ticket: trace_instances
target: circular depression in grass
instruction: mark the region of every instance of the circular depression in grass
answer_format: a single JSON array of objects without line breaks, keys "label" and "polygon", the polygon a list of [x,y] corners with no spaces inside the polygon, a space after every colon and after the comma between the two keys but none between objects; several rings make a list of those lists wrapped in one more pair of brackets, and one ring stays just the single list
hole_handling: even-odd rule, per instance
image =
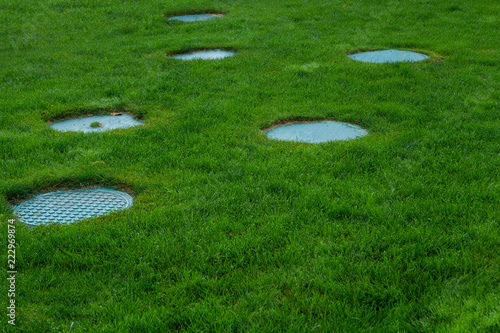
[{"label": "circular depression in grass", "polygon": [[83,117],[64,120],[51,124],[51,127],[55,130],[64,132],[69,131],[77,131],[86,133],[91,132],[101,132],[121,128],[126,128],[144,124],[143,123],[134,119],[131,115],[117,115],[115,116],[99,116]]},{"label": "circular depression in grass", "polygon": [[382,63],[405,62],[416,62],[425,60],[430,58],[428,56],[420,53],[412,52],[408,51],[390,50],[382,50],[376,51],[363,52],[349,55],[348,57],[354,60],[365,62],[376,63]]},{"label": "circular depression in grass", "polygon": [[359,126],[347,123],[332,121],[323,121],[319,122],[315,122],[301,123],[299,122],[278,126],[264,132],[270,138],[285,141],[292,141],[308,143],[320,143],[332,141],[338,141],[349,140],[361,137],[367,135],[368,131]]},{"label": "circular depression in grass", "polygon": [[134,199],[126,193],[108,188],[99,188],[88,190],[73,190],[57,191],[38,195],[33,198],[14,207],[14,212],[18,217],[20,221],[30,225],[37,225],[55,222],[66,224],[78,221],[87,218],[104,215],[110,212],[131,207]]},{"label": "circular depression in grass", "polygon": [[192,22],[205,20],[213,18],[219,17],[219,15],[207,14],[194,14],[192,15],[188,15],[176,16],[168,18],[168,20],[176,20],[186,22]]},{"label": "circular depression in grass", "polygon": [[201,51],[193,53],[185,54],[181,54],[172,56],[169,58],[184,60],[194,60],[198,59],[207,60],[216,60],[225,58],[233,56],[235,52],[220,50],[221,49],[217,49],[215,50]]}]

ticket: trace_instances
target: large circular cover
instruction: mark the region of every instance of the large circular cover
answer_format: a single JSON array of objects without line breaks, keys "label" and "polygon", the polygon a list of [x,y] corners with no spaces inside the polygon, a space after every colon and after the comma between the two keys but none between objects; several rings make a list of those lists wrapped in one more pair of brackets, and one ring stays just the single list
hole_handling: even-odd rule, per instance
[{"label": "large circular cover", "polygon": [[37,225],[55,222],[66,224],[84,219],[102,215],[114,211],[127,208],[132,206],[133,200],[131,196],[123,192],[108,188],[97,188],[99,189],[81,190],[73,190],[57,191],[38,195],[14,207],[14,212],[18,217],[20,221],[32,225]]}]

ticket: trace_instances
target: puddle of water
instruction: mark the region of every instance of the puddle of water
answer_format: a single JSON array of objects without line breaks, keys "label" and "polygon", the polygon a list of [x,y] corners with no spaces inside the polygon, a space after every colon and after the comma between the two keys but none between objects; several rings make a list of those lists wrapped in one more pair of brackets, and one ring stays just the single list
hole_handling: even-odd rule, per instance
[{"label": "puddle of water", "polygon": [[[126,128],[141,125],[144,123],[136,120],[130,115],[123,114],[118,116],[101,116],[83,117],[64,120],[51,124],[51,128],[55,130],[64,132],[69,131],[77,131],[86,133],[91,132],[101,132],[121,128]],[[94,127],[90,125],[94,123],[102,124],[102,126]]]},{"label": "puddle of water", "polygon": [[382,63],[405,62],[416,62],[425,60],[430,58],[426,55],[414,52],[407,51],[391,50],[381,50],[379,51],[374,51],[364,52],[348,55],[351,59],[364,62],[377,63]]},{"label": "puddle of water", "polygon": [[188,54],[183,54],[172,56],[169,58],[184,60],[194,60],[198,59],[207,60],[216,60],[225,58],[233,56],[236,52],[226,51],[222,51],[224,50],[216,49],[218,50],[213,50],[197,52]]},{"label": "puddle of water", "polygon": [[272,139],[310,143],[320,143],[332,141],[350,140],[364,136],[368,134],[368,131],[356,125],[346,123],[331,121],[320,121],[322,122],[306,123],[296,123],[279,126],[265,132],[268,137]]},{"label": "puddle of water", "polygon": [[186,22],[192,22],[205,20],[218,17],[218,15],[206,14],[197,14],[193,15],[188,15],[176,16],[168,18],[168,20],[176,20]]}]

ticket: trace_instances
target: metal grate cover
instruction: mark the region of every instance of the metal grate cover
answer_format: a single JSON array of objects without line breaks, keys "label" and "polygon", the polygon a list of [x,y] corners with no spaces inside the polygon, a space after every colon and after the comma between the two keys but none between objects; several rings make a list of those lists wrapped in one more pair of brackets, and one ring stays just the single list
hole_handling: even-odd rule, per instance
[{"label": "metal grate cover", "polygon": [[66,224],[81,220],[87,218],[104,215],[110,212],[131,207],[134,199],[128,194],[108,188],[99,188],[88,190],[77,190],[57,191],[38,195],[33,198],[14,207],[14,213],[18,216],[19,220],[30,225],[37,225],[55,222]]},{"label": "metal grate cover", "polygon": [[350,140],[367,135],[368,131],[356,125],[346,123],[331,121],[321,121],[323,122],[307,123],[296,123],[280,126],[265,132],[268,137],[272,139],[310,143],[320,143],[332,141]]},{"label": "metal grate cover", "polygon": [[229,51],[225,51],[218,49],[214,50],[204,51],[193,53],[187,54],[183,54],[172,56],[169,58],[184,60],[194,60],[198,59],[205,60],[216,60],[221,59],[232,56],[236,53],[234,52]]},{"label": "metal grate cover", "polygon": [[416,62],[425,60],[430,58],[426,55],[414,52],[407,51],[391,50],[381,50],[377,51],[364,52],[348,55],[351,59],[364,62],[377,63],[382,63],[405,62]]},{"label": "metal grate cover", "polygon": [[186,22],[192,22],[205,20],[213,18],[218,17],[217,15],[205,14],[197,14],[193,15],[186,15],[170,17],[168,20],[176,20]]},{"label": "metal grate cover", "polygon": [[[85,117],[70,119],[65,120],[51,124],[51,127],[55,130],[64,132],[69,131],[77,131],[86,133],[91,132],[101,132],[121,128],[127,128],[142,125],[143,123],[134,119],[131,115],[125,115],[111,116],[97,116]],[[93,127],[89,126],[94,122],[102,123],[103,127]]]}]

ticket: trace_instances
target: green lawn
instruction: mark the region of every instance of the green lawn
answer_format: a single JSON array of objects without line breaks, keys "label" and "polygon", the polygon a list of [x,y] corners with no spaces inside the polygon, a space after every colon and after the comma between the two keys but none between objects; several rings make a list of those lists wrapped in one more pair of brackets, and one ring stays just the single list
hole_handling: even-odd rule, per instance
[{"label": "green lawn", "polygon": [[[229,0],[127,0],[0,0],[0,227],[2,267],[7,267],[7,231],[12,205],[50,189],[115,186],[134,195],[133,208],[67,225],[28,227],[16,221],[16,327],[7,324],[8,286],[0,283],[0,331],[43,332],[500,332],[500,6],[497,0],[279,0],[257,1]],[[355,140],[314,145],[270,140],[261,130],[275,123],[296,120],[331,119],[359,124],[371,134]],[[46,122],[70,116],[116,112],[129,112],[146,123],[141,127],[91,134],[55,132]],[[431,59],[417,63],[372,64],[353,61],[346,56],[357,51],[383,49],[415,51],[429,55]],[[214,48],[236,51],[236,56],[218,61],[182,61],[167,58],[169,54]],[[224,17],[196,23],[167,21],[170,15],[196,12],[224,13]]]}]

